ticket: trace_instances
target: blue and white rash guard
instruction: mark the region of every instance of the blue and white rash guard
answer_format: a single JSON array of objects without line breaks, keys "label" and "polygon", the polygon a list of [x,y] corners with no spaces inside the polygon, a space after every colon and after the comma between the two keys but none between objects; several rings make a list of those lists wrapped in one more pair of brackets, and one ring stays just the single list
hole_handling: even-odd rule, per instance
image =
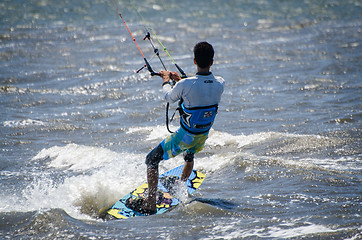
[{"label": "blue and white rash guard", "polygon": [[183,79],[176,83],[173,89],[170,84],[164,84],[163,89],[166,101],[172,103],[182,99],[184,101],[181,105],[181,125],[184,129],[193,134],[201,134],[209,131],[214,121],[219,103],[224,89],[225,80],[220,77],[214,77],[212,73],[203,74],[199,73],[193,77]]}]

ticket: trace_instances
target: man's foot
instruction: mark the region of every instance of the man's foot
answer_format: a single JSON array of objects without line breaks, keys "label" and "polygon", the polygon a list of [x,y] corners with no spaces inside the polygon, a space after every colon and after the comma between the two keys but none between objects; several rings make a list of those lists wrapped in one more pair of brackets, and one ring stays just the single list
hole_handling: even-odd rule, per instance
[{"label": "man's foot", "polygon": [[157,212],[156,208],[153,209],[149,207],[149,205],[146,200],[147,199],[139,198],[128,198],[125,204],[126,206],[127,207],[137,212],[147,215],[152,215],[156,213],[158,213]]},{"label": "man's foot", "polygon": [[153,212],[157,212],[157,210],[156,203],[151,201],[150,200],[149,198],[145,198],[142,204],[142,208],[148,211]]}]

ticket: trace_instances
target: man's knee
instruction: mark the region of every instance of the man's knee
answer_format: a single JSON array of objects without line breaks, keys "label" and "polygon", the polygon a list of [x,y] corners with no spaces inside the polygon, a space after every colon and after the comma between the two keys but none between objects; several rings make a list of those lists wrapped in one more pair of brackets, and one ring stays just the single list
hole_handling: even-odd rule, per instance
[{"label": "man's knee", "polygon": [[146,160],[145,162],[148,167],[153,168],[157,168],[159,163],[163,158],[163,149],[160,143],[156,148],[155,148],[147,155]]},{"label": "man's knee", "polygon": [[184,158],[185,162],[193,162],[194,158],[194,153],[185,152],[187,153],[184,155]]}]

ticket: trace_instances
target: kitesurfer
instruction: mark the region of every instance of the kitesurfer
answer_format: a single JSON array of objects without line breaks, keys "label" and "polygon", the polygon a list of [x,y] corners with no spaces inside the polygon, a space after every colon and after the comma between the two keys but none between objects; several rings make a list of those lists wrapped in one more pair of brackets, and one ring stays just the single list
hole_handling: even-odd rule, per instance
[{"label": "kitesurfer", "polygon": [[[213,46],[207,42],[199,42],[194,47],[194,63],[197,67],[197,72],[196,76],[183,79],[175,72],[161,71],[160,74],[163,80],[162,86],[166,101],[172,103],[177,101],[181,101],[179,108],[180,114],[180,126],[178,130],[168,136],[155,148],[146,156],[147,172],[147,178],[149,189],[148,197],[142,203],[142,212],[146,214],[153,214],[156,210],[156,195],[159,175],[158,170],[159,161],[174,157],[183,152],[185,163],[181,177],[183,181],[187,180],[193,169],[194,163],[194,155],[203,149],[204,145],[209,133],[210,129],[214,122],[218,107],[224,88],[224,79],[221,77],[216,77],[210,72],[210,68],[213,64],[214,52]],[[177,82],[173,87],[171,84],[171,79]]]}]

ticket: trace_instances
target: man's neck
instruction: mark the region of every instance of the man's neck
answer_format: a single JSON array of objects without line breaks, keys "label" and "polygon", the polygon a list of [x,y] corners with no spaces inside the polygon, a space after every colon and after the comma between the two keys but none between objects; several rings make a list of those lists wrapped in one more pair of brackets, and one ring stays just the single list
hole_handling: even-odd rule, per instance
[{"label": "man's neck", "polygon": [[209,73],[210,71],[210,67],[203,68],[197,67],[197,69],[198,73],[202,73],[200,74],[205,73]]}]

